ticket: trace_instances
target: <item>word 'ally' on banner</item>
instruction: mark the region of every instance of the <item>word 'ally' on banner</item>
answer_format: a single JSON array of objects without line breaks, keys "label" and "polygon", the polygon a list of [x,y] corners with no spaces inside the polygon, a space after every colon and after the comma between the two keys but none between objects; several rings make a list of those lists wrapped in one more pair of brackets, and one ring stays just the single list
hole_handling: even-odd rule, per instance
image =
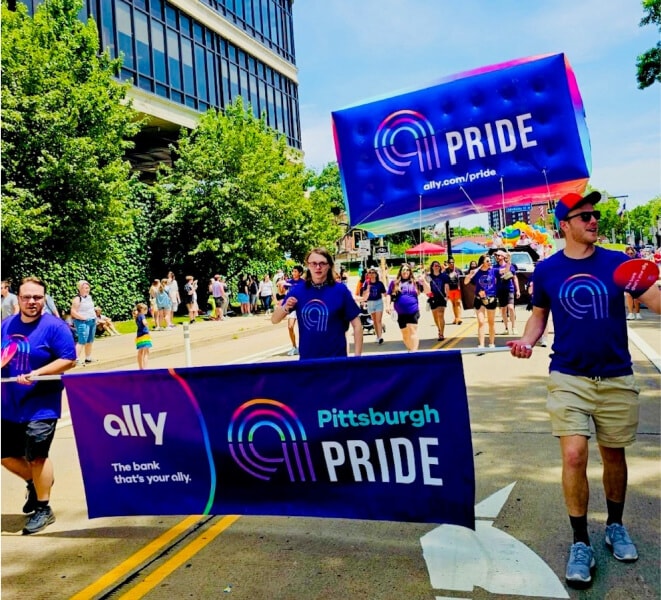
[{"label": "word 'ally' on banner", "polygon": [[574,74],[564,53],[516,60],[455,75],[434,86],[332,112],[332,122],[336,152],[350,225],[383,234],[412,229],[471,214],[504,208],[509,205],[547,202],[570,192],[583,193],[591,172],[590,146],[583,105]]},{"label": "word 'ally' on banner", "polygon": [[132,515],[227,514],[328,517],[454,524],[474,528],[474,468],[467,399],[461,355],[457,350],[444,352],[166,370],[63,375],[82,472],[89,517]]}]

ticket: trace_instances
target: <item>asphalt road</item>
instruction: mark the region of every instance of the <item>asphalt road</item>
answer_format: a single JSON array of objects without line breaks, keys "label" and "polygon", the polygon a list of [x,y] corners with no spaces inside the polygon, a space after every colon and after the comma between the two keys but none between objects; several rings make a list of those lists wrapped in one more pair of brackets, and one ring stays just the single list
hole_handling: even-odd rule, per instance
[{"label": "asphalt road", "polygon": [[[603,545],[605,510],[598,451],[592,442],[590,459],[591,507],[589,525],[598,565],[593,587],[583,592],[567,589],[562,580],[571,536],[560,489],[560,465],[557,441],[551,436],[544,407],[549,348],[536,347],[531,361],[514,360],[505,352],[463,357],[470,406],[476,477],[476,504],[512,485],[482,509],[477,538],[451,528],[417,524],[326,519],[249,517],[136,517],[88,519],[73,431],[65,411],[52,450],[56,479],[51,502],[58,520],[40,534],[22,537],[24,485],[4,470],[2,480],[2,597],[7,598],[241,598],[252,600],[358,598],[370,599],[525,598],[529,597],[634,599],[659,598],[661,591],[659,567],[661,498],[659,393],[661,377],[657,366],[661,352],[660,320],[646,313],[644,321],[631,322],[632,341],[631,347],[642,400],[638,442],[628,451],[630,483],[625,518],[641,555],[635,564],[621,564],[613,559]],[[263,317],[238,318],[222,323],[205,323],[191,327],[192,366],[254,361],[288,361],[286,325],[271,326]],[[136,368],[132,336],[97,341],[95,370]],[[156,368],[186,364],[181,329],[154,335],[156,348],[149,366]],[[445,347],[467,348],[476,346],[476,323],[472,311],[467,311],[462,326],[447,325]],[[404,350],[396,325],[387,320],[386,344],[378,347],[370,335],[366,337],[366,352],[391,352]],[[429,312],[422,313],[421,349],[439,348]],[[526,320],[525,310],[518,308],[520,321]]]}]

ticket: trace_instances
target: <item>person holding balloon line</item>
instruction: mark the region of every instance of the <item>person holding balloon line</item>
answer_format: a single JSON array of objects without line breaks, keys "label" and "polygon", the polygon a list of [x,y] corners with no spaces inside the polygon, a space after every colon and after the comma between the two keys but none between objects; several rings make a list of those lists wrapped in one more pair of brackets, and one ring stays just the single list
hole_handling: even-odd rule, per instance
[{"label": "person holding balloon line", "polygon": [[641,300],[654,312],[661,313],[661,290],[655,285],[659,269],[649,261],[631,260],[623,253],[597,246],[600,212],[594,208],[601,198],[600,192],[591,192],[584,197],[574,193],[564,195],[556,204],[555,217],[561,234],[566,240],[565,248],[539,263],[535,271],[532,313],[520,340],[506,342],[514,358],[530,358],[534,346],[543,335],[551,312],[553,316],[554,332],[547,400],[553,435],[559,439],[562,463],[562,488],[573,536],[565,576],[569,586],[584,588],[590,585],[596,562],[588,531],[587,521],[589,490],[587,473],[590,421],[593,421],[602,462],[607,514],[604,542],[616,560],[627,562],[638,560],[638,551],[623,523],[623,516],[627,484],[627,468],[625,448],[635,442],[639,409],[639,389],[634,381],[631,357],[629,353],[624,291]]}]

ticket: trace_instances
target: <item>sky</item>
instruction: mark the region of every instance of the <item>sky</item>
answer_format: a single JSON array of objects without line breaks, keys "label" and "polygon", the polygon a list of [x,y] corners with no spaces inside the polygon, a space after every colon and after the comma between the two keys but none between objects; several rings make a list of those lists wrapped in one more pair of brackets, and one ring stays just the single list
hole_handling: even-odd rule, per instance
[{"label": "sky", "polygon": [[[592,165],[591,186],[615,196],[625,196],[627,210],[661,195],[661,85],[657,83],[642,91],[636,87],[636,57],[656,44],[660,33],[653,25],[639,27],[643,14],[640,0],[539,0],[532,2],[505,0],[295,0],[293,7],[303,147],[306,165],[317,170],[336,159],[331,127],[331,111],[409,90],[422,89],[449,75],[519,58],[551,53],[564,53],[573,68],[584,105],[591,144]],[[463,218],[452,224],[464,226],[487,225],[486,215]]]}]

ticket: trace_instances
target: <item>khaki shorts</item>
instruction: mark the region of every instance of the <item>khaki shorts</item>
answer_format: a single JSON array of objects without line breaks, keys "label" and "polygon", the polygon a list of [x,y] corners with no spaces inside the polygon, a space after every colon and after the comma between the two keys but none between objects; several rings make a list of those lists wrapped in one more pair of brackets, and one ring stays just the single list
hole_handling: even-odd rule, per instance
[{"label": "khaki shorts", "polygon": [[553,435],[557,437],[572,435],[582,435],[590,439],[590,420],[593,420],[598,443],[604,447],[619,448],[631,445],[635,441],[639,412],[639,390],[632,375],[602,379],[568,375],[552,370],[548,386],[547,407],[551,420]]}]

